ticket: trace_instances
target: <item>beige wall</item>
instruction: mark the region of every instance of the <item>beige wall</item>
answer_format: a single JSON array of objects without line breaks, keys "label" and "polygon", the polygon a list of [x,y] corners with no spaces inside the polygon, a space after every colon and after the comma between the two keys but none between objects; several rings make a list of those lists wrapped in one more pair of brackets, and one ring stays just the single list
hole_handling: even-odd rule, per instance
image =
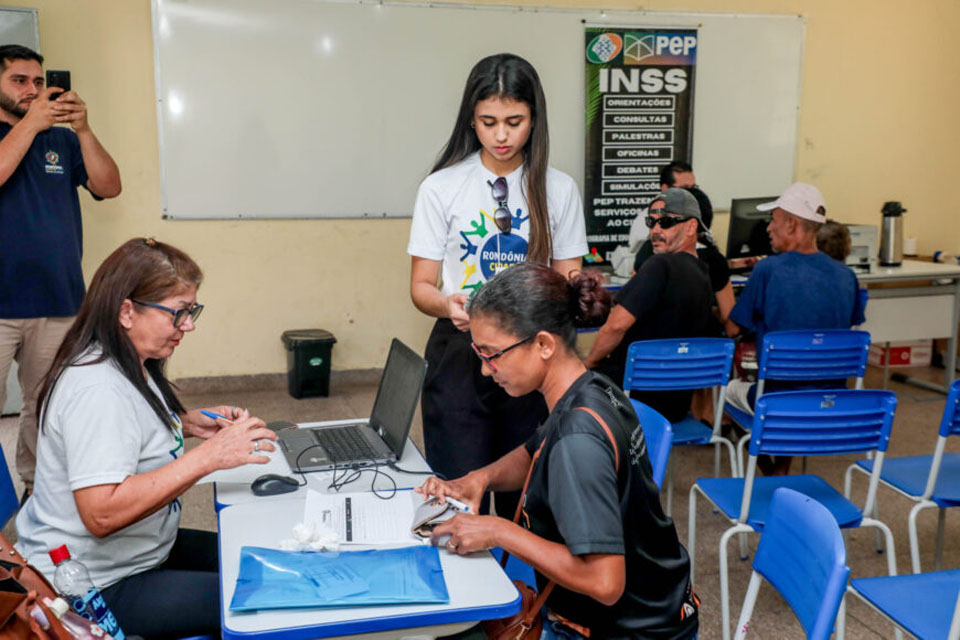
[{"label": "beige wall", "polygon": [[[84,195],[85,269],[88,279],[101,260],[123,240],[136,235],[152,235],[183,248],[197,259],[207,275],[199,297],[207,306],[198,332],[186,339],[169,366],[172,377],[269,373],[286,369],[279,334],[288,328],[325,327],[338,337],[332,360],[336,369],[380,367],[391,335],[396,335],[419,350],[425,343],[431,322],[413,309],[408,296],[409,258],[404,254],[410,220],[220,221],[169,221],[161,219],[150,0],[7,0],[6,4],[39,7],[41,44],[49,68],[71,68],[74,86],[89,105],[90,123],[121,168],[125,192],[116,200],[96,204]],[[652,0],[643,4],[605,0],[604,7],[625,9],[801,13],[807,16],[807,37],[797,163],[799,179],[815,183],[824,191],[831,215],[847,222],[877,224],[883,200],[900,199],[909,210],[905,223],[906,235],[918,236],[921,253],[941,249],[960,252],[960,193],[955,187],[960,130],[955,112],[960,100],[960,48],[952,34],[960,20],[958,0],[926,0],[909,4],[890,0],[713,0]],[[237,100],[266,99],[257,87],[280,77],[237,88]],[[526,2],[589,8],[594,2]],[[720,217],[713,227],[723,229],[726,217]]]}]

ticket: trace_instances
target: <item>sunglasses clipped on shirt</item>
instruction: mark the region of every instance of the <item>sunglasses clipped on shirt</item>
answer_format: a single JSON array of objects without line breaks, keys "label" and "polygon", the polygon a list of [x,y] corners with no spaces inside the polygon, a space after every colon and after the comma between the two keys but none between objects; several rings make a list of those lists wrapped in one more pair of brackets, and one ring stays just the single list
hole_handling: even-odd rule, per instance
[{"label": "sunglasses clipped on shirt", "polygon": [[154,303],[137,300],[131,298],[131,301],[136,304],[161,310],[172,314],[174,327],[179,328],[185,320],[188,315],[195,324],[203,309],[204,305],[197,303],[192,304],[190,307],[175,309]]},{"label": "sunglasses clipped on shirt", "polygon": [[497,227],[502,234],[509,235],[512,229],[512,216],[508,208],[508,187],[506,177],[499,177],[493,182],[487,181],[491,188],[492,196],[496,203],[497,207],[494,213],[494,221]]},{"label": "sunglasses clipped on shirt", "polygon": [[645,223],[648,228],[653,229],[658,223],[663,230],[671,228],[676,225],[695,218],[688,216],[684,217],[668,216],[662,216],[658,218],[647,216],[645,219]]}]

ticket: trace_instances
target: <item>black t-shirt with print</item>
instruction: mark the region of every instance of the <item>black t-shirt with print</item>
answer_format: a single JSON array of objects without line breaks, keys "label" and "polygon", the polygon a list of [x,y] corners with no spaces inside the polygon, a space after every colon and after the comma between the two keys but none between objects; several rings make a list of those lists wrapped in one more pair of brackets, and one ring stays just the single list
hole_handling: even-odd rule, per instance
[{"label": "black t-shirt with print", "polygon": [[[672,520],[663,513],[658,488],[653,480],[643,432],[629,401],[617,386],[600,374],[589,371],[576,380],[558,402],[547,420],[525,446],[532,453],[544,445],[530,476],[521,522],[539,537],[565,544],[573,555],[612,554],[625,555],[626,585],[621,599],[610,607],[584,595],[556,586],[547,601],[548,608],[571,621],[591,629],[591,638],[622,638],[681,639],[693,637],[697,629],[697,615],[683,617],[682,609],[689,580],[689,555],[680,543]],[[619,474],[616,469],[613,445],[601,426],[591,414],[576,407],[589,407],[605,420],[618,445]],[[538,573],[538,586],[542,589],[548,580]]]},{"label": "black t-shirt with print", "polygon": [[[622,386],[629,344],[636,341],[658,339],[718,336],[721,330],[712,312],[715,301],[707,267],[701,260],[689,253],[654,254],[623,287],[615,301],[636,318],[615,349],[597,365],[596,369]],[[685,417],[690,407],[692,391],[633,391],[630,395],[655,409],[673,423]]]}]

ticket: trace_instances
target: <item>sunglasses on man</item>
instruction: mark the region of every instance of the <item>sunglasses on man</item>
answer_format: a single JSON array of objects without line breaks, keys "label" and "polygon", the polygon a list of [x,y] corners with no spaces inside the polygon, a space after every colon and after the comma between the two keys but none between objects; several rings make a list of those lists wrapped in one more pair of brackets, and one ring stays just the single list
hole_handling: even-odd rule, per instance
[{"label": "sunglasses on man", "polygon": [[670,216],[663,216],[656,218],[649,216],[645,217],[645,223],[648,228],[653,229],[658,224],[660,225],[661,229],[666,230],[694,218],[689,216],[684,217]]}]

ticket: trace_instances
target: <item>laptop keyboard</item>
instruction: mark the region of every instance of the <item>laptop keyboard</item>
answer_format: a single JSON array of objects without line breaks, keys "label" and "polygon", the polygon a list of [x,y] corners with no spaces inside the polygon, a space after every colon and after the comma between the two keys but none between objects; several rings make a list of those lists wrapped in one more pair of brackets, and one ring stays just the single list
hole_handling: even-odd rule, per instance
[{"label": "laptop keyboard", "polygon": [[331,459],[335,462],[372,460],[377,458],[377,454],[360,432],[356,427],[333,427],[315,430],[318,442],[324,447]]}]

